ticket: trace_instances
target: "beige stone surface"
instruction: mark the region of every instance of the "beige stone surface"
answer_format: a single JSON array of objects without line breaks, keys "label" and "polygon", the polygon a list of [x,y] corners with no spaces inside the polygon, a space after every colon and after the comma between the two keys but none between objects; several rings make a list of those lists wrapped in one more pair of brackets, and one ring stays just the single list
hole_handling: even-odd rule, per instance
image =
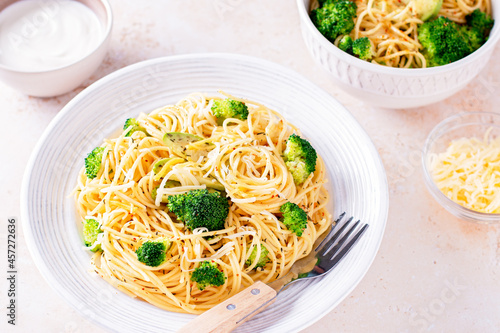
[{"label": "beige stone surface", "polygon": [[384,239],[372,267],[358,286],[342,303],[302,332],[500,332],[500,227],[475,225],[455,218],[436,203],[425,188],[420,163],[420,154],[426,135],[439,121],[460,111],[496,111],[500,102],[500,61],[495,55],[482,73],[461,92],[442,102],[428,107],[410,110],[377,109],[363,103],[360,99],[346,94],[333,83],[308,54],[300,34],[298,16],[294,0],[149,0],[145,1],[111,0],[115,19],[111,48],[104,62],[97,71],[82,87],[60,97],[44,99],[27,97],[0,83],[0,111],[2,122],[0,146],[0,258],[0,306],[0,332],[104,332],[100,328],[87,321],[63,301],[39,274],[29,253],[19,223],[17,244],[18,262],[18,315],[16,327],[6,324],[6,246],[7,217],[20,217],[20,189],[24,170],[32,149],[50,122],[67,102],[92,82],[122,67],[150,58],[189,53],[212,52],[231,52],[264,58],[292,68],[337,98],[358,120],[372,138],[384,162],[390,187],[390,210]]}]

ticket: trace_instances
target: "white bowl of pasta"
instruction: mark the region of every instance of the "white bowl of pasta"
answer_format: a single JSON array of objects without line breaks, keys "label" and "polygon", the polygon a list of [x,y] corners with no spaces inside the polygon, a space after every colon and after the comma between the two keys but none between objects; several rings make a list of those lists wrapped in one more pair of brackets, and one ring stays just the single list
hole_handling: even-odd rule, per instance
[{"label": "white bowl of pasta", "polygon": [[[420,107],[440,101],[454,94],[466,86],[487,64],[489,59],[500,36],[500,26],[495,23],[486,42],[474,52],[459,60],[445,65],[425,68],[398,68],[385,66],[359,59],[341,50],[320,33],[311,20],[310,13],[313,1],[307,0],[297,0],[303,38],[307,47],[315,60],[328,72],[333,80],[348,93],[370,104],[377,106],[396,109]],[[491,0],[492,3],[487,5],[493,19],[500,17],[500,7],[497,0]],[[357,32],[362,28],[358,25],[353,29],[355,36],[364,36],[364,32]],[[443,3],[442,11],[448,6],[446,0]],[[418,57],[414,55],[413,61],[421,62]],[[367,8],[358,6],[358,16],[360,10]],[[463,14],[456,20],[464,20]],[[366,2],[356,0],[355,2],[365,4]],[[452,12],[454,8],[448,8],[448,12]],[[481,3],[489,0],[483,0],[476,3]],[[459,3],[454,1],[449,3]]]},{"label": "white bowl of pasta", "polygon": [[[165,210],[165,206],[153,199],[153,190],[144,176],[160,176],[157,181],[175,175],[176,182],[201,185],[193,172],[186,179],[182,172],[198,168],[193,164],[178,168],[171,158],[155,171],[155,164],[172,150],[162,144],[164,128],[201,136],[212,134],[216,137],[233,124],[223,122],[221,127],[206,106],[216,102],[205,96],[220,96],[217,90],[222,89],[248,101],[249,115],[245,123],[266,127],[271,114],[276,121],[271,127],[280,128],[284,137],[294,131],[307,138],[325,163],[318,162],[314,177],[321,183],[328,179],[323,185],[330,195],[329,201],[321,204],[319,212],[336,216],[345,211],[371,225],[367,234],[335,270],[321,280],[306,282],[285,292],[272,306],[238,329],[242,332],[292,332],[305,328],[327,313],[349,294],[368,270],[383,236],[388,208],[388,192],[384,169],[376,150],[366,134],[345,108],[329,95],[294,72],[273,63],[249,57],[221,54],[200,54],[161,58],[139,63],[113,73],[92,85],[72,100],[55,118],[36,147],[26,170],[22,193],[23,226],[30,252],[44,277],[66,301],[90,320],[112,331],[127,332],[174,332],[199,313],[235,293],[254,279],[265,279],[266,271],[277,268],[270,263],[261,271],[246,266],[245,246],[234,242],[255,238],[267,242],[270,236],[261,238],[258,229],[265,234],[280,224],[274,217],[269,225],[259,223],[265,216],[254,210],[255,181],[269,188],[265,195],[279,207],[283,196],[290,198],[300,193],[283,166],[281,157],[272,152],[271,145],[280,145],[281,138],[263,148],[258,143],[266,145],[267,135],[259,129],[255,137],[247,130],[232,133],[249,142],[245,147],[227,146],[213,142],[221,150],[196,160],[222,158],[212,171],[227,174],[218,179],[232,202],[221,243],[208,254],[206,246],[221,241],[204,230],[188,231]],[[135,242],[161,237],[171,240],[169,261],[155,266],[145,266],[136,251]],[[220,286],[203,289],[193,283],[191,272],[198,264],[196,259],[209,258],[219,265],[226,278]],[[100,251],[93,253],[85,249],[81,219],[100,219],[101,234]],[[248,181],[228,176],[244,165],[258,174],[262,169],[256,165],[269,158],[269,168],[282,171],[277,176]],[[81,173],[85,158],[94,148],[103,146],[96,177]],[[122,128],[127,118],[136,118],[142,129],[127,136],[132,127]],[[308,224],[301,239],[308,240],[320,229]],[[285,246],[299,257],[308,246],[294,238],[306,247]],[[260,154],[239,159],[239,152],[262,150]],[[173,188],[161,187],[156,190],[156,199],[160,198]],[[130,178],[120,183],[108,184],[118,174]],[[77,186],[78,206],[69,195]],[[300,125],[298,129],[283,127],[284,121]],[[201,246],[190,245],[188,239],[199,239]],[[234,192],[237,185],[246,189],[238,196]],[[321,203],[324,191],[316,192],[311,188]],[[277,213],[271,204],[265,211]]]}]

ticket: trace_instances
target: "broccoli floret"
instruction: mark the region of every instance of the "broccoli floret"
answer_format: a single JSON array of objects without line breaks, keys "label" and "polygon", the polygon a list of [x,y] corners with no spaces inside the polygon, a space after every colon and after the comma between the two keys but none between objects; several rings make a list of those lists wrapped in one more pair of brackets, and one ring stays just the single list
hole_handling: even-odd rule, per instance
[{"label": "broccoli floret", "polygon": [[[270,260],[268,256],[269,252],[265,246],[261,244],[260,246],[261,252],[256,265],[255,264],[255,268],[260,267],[264,267]],[[252,251],[245,263],[247,266],[251,266],[252,264],[255,260],[257,256],[257,247],[255,246]]]},{"label": "broccoli floret", "polygon": [[280,211],[283,215],[282,221],[289,230],[293,232],[300,237],[307,225],[307,213],[302,209],[298,205],[291,202],[287,202],[280,207]]},{"label": "broccoli floret", "polygon": [[353,53],[353,39],[349,36],[347,35],[343,37],[342,38],[339,42],[339,43],[338,47],[343,51],[352,55]]},{"label": "broccoli floret", "polygon": [[348,35],[353,29],[355,25],[354,20],[356,16],[357,5],[353,2],[348,0],[339,0],[337,1],[327,1],[323,2],[321,7],[312,11],[311,14],[311,19],[313,23],[324,36],[332,42],[334,42],[337,37],[341,35]]},{"label": "broccoli floret", "polygon": [[315,171],[316,162],[317,158],[317,154],[315,150],[307,140],[300,138],[297,134],[293,134],[287,139],[286,146],[284,153],[284,160],[287,167],[293,177],[295,183],[299,185],[303,183],[311,173]]},{"label": "broccoli floret", "polygon": [[466,26],[461,26],[460,28],[461,32],[465,39],[468,43],[473,51],[477,50],[479,47],[483,45],[485,41],[485,37],[483,35],[479,30],[475,29],[471,29]]},{"label": "broccoli floret", "polygon": [[460,26],[460,30],[464,38],[471,48],[471,52],[473,52],[483,45],[487,40],[494,23],[494,20],[478,9],[476,9],[470,14],[466,16],[467,25]]},{"label": "broccoli floret", "polygon": [[207,261],[203,261],[193,272],[191,275],[191,280],[197,283],[197,287],[201,290],[203,290],[208,286],[220,286],[225,283],[226,277],[222,271],[218,269],[217,264]]},{"label": "broccoli floret", "polygon": [[358,56],[360,59],[365,60],[370,60],[373,56],[370,40],[366,37],[362,37],[355,40],[352,44],[352,50],[353,54]]},{"label": "broccoli floret", "polygon": [[242,120],[247,120],[249,112],[248,108],[245,103],[228,98],[224,100],[215,100],[211,109],[214,115],[217,119],[218,124],[221,125],[225,119],[230,118],[234,118]]},{"label": "broccoli floret", "polygon": [[334,0],[318,0],[319,7],[321,7],[326,3],[336,1]]},{"label": "broccoli floret", "polygon": [[463,58],[473,52],[474,50],[467,40],[459,25],[447,18],[441,16],[432,21],[426,22],[418,28],[418,37],[420,42],[424,48],[424,54],[428,62],[428,66],[436,66],[445,65]]},{"label": "broccoli floret", "polygon": [[478,9],[475,9],[472,13],[466,16],[467,27],[468,25],[472,29],[476,30],[478,34],[480,34],[484,37],[485,41],[489,34],[491,29],[493,28],[494,20],[485,13]]},{"label": "broccoli floret", "polygon": [[131,136],[133,132],[139,131],[144,132],[148,137],[149,135],[149,134],[145,128],[141,126],[140,125],[138,121],[134,118],[128,118],[125,122],[123,129],[124,130],[128,129],[129,127],[133,127],[127,132],[128,133],[124,136],[127,137]]},{"label": "broccoli floret", "polygon": [[137,257],[139,261],[147,265],[147,266],[156,267],[160,265],[165,261],[166,257],[166,252],[170,249],[171,245],[171,241],[165,238],[161,238],[153,240],[144,242],[136,251]]},{"label": "broccoli floret", "polygon": [[211,192],[206,189],[199,189],[176,195],[172,195],[168,197],[168,209],[177,216],[178,220],[183,222],[187,228],[192,230],[197,228],[204,227],[210,231],[219,230],[224,228],[224,224],[229,212],[229,203],[227,199],[221,196],[220,192],[217,191]]},{"label": "broccoli floret", "polygon": [[85,167],[87,178],[92,179],[96,177],[99,172],[101,165],[103,153],[105,148],[103,147],[96,147],[88,155],[85,159]]},{"label": "broccoli floret", "polygon": [[94,219],[86,219],[84,222],[83,227],[83,231],[84,241],[86,246],[91,248],[90,250],[93,252],[101,251],[101,245],[99,244],[95,244],[98,239],[98,235],[103,232],[100,228],[99,222]]}]

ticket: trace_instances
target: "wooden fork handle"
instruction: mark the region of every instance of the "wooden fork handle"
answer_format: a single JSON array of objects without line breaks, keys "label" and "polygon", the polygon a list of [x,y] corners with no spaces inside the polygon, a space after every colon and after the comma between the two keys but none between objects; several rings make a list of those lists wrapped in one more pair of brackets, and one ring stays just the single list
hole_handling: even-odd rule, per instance
[{"label": "wooden fork handle", "polygon": [[[211,309],[200,315],[192,321],[180,329],[177,333],[215,333],[230,332],[243,323],[261,311],[274,302],[274,299],[277,293],[274,289],[259,281]],[[248,315],[244,320],[241,319]],[[251,312],[257,309],[254,313]]]}]

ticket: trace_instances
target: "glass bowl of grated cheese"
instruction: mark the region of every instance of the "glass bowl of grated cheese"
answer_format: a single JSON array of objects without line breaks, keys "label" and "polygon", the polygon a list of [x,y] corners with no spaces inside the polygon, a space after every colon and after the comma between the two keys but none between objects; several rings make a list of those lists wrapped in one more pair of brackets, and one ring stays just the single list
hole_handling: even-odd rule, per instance
[{"label": "glass bowl of grated cheese", "polygon": [[455,115],[444,120],[433,129],[427,138],[424,147],[422,158],[425,182],[431,194],[443,207],[456,216],[464,220],[486,224],[500,222],[500,114],[487,112],[473,112]]}]

